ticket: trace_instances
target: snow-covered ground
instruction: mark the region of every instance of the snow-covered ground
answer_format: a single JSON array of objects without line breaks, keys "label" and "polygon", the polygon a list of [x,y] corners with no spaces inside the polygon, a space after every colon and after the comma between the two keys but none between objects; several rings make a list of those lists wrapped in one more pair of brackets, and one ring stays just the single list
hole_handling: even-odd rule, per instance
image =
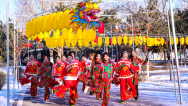
[{"label": "snow-covered ground", "polygon": [[[170,77],[167,73],[167,75],[152,75],[150,78],[143,82],[139,82],[139,99],[141,100],[145,99],[144,100],[156,101],[166,106],[168,103],[170,106],[171,102],[173,106],[175,105],[179,105],[179,104],[176,100],[175,92],[174,81],[169,81]],[[181,82],[182,90],[184,105],[187,106],[188,106],[188,73],[183,73],[185,74],[181,74]],[[177,96],[178,102],[180,98],[179,95],[178,85],[177,76],[176,78],[176,84],[177,92]],[[116,86],[112,84],[112,90],[115,90],[120,89],[120,86],[116,87]]]},{"label": "snow-covered ground", "polygon": [[[15,83],[14,78],[12,71],[12,67],[10,67],[9,70],[10,73],[8,74],[10,75],[9,78],[9,90],[10,88],[9,92],[10,104],[15,100],[13,99],[18,99],[17,95],[18,95],[20,89],[21,90],[26,89],[20,86],[22,85],[19,84],[19,91],[18,89],[18,83]],[[7,85],[6,83],[0,92],[0,106],[7,106]],[[7,73],[7,69],[5,66],[3,70],[6,74]],[[14,96],[13,98],[13,91],[15,95]],[[0,70],[1,72],[1,67]],[[25,68],[24,66],[23,68]],[[13,90],[14,88],[14,92]]]},{"label": "snow-covered ground", "polygon": [[[9,92],[10,96],[9,95],[10,101],[11,102],[13,102],[14,101],[13,96],[13,89],[15,85],[14,93],[18,92],[18,84],[14,84],[16,85],[12,84],[14,83],[14,77],[12,76],[10,76],[9,81],[9,90],[10,88]],[[7,84],[5,84],[3,88],[0,92],[0,106],[6,106],[7,104]]]},{"label": "snow-covered ground", "polygon": [[[188,64],[185,68],[183,64],[182,67],[180,64],[179,67],[180,73],[186,71],[188,71]],[[153,71],[149,71],[149,73],[158,73],[165,72],[169,72],[169,70],[155,70]],[[155,66],[153,67],[159,68],[163,68],[165,66]],[[174,70],[176,73],[177,69],[176,71],[176,66],[174,64]],[[145,73],[147,72],[146,70]],[[173,73],[173,70],[172,71]],[[143,71],[142,70],[142,72],[143,72]]]},{"label": "snow-covered ground", "polygon": [[[148,91],[141,92],[139,93],[146,95],[150,95],[157,98],[158,97],[163,98],[163,99],[159,101],[163,101],[173,103],[177,103],[176,101],[175,92],[174,81],[170,81],[169,78],[170,80],[170,75],[154,75],[152,76],[144,82],[140,82],[139,85],[139,89],[142,91],[142,89],[148,89]],[[184,102],[188,105],[188,73],[183,73],[185,74],[180,74],[181,78],[181,83],[183,98]],[[176,82],[175,80],[176,84],[176,88],[178,89],[178,83],[177,78],[175,75]],[[178,101],[180,99],[179,96],[179,90],[177,90]]]}]

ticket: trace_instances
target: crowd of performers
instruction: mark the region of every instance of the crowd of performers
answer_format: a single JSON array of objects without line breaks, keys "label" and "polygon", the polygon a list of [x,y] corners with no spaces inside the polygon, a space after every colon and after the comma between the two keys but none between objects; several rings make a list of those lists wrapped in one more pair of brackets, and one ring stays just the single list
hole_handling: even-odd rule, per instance
[{"label": "crowd of performers", "polygon": [[[102,106],[107,106],[109,101],[110,95],[111,83],[115,84],[116,86],[120,85],[121,103],[130,98],[135,98],[133,99],[138,100],[138,86],[139,64],[143,65],[147,63],[148,59],[148,54],[146,57],[145,61],[143,61],[137,57],[135,52],[133,51],[131,56],[129,59],[129,55],[127,51],[124,51],[121,56],[123,57],[116,63],[110,60],[108,53],[102,53],[102,58],[100,53],[95,54],[91,53],[88,60],[83,54],[81,61],[75,59],[74,52],[71,52],[67,57],[63,56],[61,60],[59,56],[56,57],[56,63],[52,64],[47,56],[44,56],[43,60],[44,60],[42,64],[36,60],[35,60],[33,55],[30,55],[30,60],[27,64],[26,69],[19,81],[23,85],[28,83],[32,83],[31,84],[30,92],[32,97],[36,97],[37,93],[37,86],[42,88],[43,87],[45,88],[44,101],[49,102],[50,92],[51,91],[61,98],[64,98],[65,92],[70,91],[69,96],[69,105],[72,106],[77,103],[76,99],[80,98],[79,97],[77,90],[78,83],[81,82],[83,83],[82,91],[86,94],[89,90],[91,95],[96,95],[96,100],[102,100]],[[103,97],[101,96],[103,92]]]}]

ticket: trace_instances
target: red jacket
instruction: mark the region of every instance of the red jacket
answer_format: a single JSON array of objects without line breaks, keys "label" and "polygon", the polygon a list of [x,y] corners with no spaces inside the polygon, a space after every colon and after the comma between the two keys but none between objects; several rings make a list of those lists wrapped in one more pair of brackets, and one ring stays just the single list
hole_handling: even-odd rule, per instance
[{"label": "red jacket", "polygon": [[85,61],[81,61],[80,64],[80,72],[82,75],[86,73],[86,65]]},{"label": "red jacket", "polygon": [[65,80],[77,80],[78,76],[78,73],[81,66],[80,62],[74,61],[71,63],[66,63],[65,68],[63,75],[65,76],[64,79]]},{"label": "red jacket", "polygon": [[61,76],[63,73],[65,66],[66,63],[64,62],[60,62],[62,63],[55,63],[53,66],[53,71],[52,72],[53,76]]},{"label": "red jacket", "polygon": [[27,63],[26,68],[24,74],[29,74],[33,75],[34,74],[38,74],[38,68],[41,67],[41,63],[39,61],[35,60],[31,60]]},{"label": "red jacket", "polygon": [[137,70],[139,70],[139,67],[138,66],[134,66],[131,61],[127,59],[127,60],[120,59],[116,64],[116,69],[115,70],[118,75],[119,73],[119,78],[127,78],[132,77],[132,73],[131,73],[130,69],[132,69],[136,71]]}]

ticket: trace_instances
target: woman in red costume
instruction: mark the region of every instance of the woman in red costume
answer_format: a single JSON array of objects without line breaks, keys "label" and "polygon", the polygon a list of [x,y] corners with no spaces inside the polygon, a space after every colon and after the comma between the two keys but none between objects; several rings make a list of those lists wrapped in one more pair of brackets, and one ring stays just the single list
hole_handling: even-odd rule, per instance
[{"label": "woman in red costume", "polygon": [[[148,53],[147,56],[145,60],[146,61],[143,61],[139,58],[137,58],[136,53],[135,51],[132,51],[132,55],[131,58],[130,58],[134,66],[139,66],[139,63],[141,65],[145,65],[148,61],[148,55],[149,57]],[[140,70],[136,71],[133,71],[134,75],[133,76],[133,84],[135,88],[136,91],[135,100],[138,100],[139,93],[138,92],[138,81],[139,75],[138,77],[139,71]]]},{"label": "woman in red costume", "polygon": [[[21,84],[22,85],[26,84],[31,82],[31,86],[30,91],[32,97],[36,97],[37,93],[37,84],[33,83],[35,82],[31,80],[34,75],[35,77],[38,72],[38,69],[41,65],[42,64],[38,61],[34,59],[34,55],[30,55],[30,61],[27,63],[26,68],[24,74],[23,72],[24,77],[21,77],[19,80],[19,81]],[[26,79],[25,77],[26,74]]]},{"label": "woman in red costume", "polygon": [[102,106],[107,106],[109,101],[110,94],[111,84],[113,78],[113,74],[115,69],[115,64],[109,60],[109,56],[108,53],[103,53],[102,59],[103,61],[103,65],[102,80],[104,85],[103,86],[104,91],[103,95]]},{"label": "woman in red costume", "polygon": [[65,62],[62,62],[59,56],[56,57],[56,62],[53,66],[52,77],[56,79],[55,80],[60,84],[57,85],[61,86],[62,85],[63,77],[63,73],[65,66]]},{"label": "woman in red costume", "polygon": [[[126,51],[125,50],[122,54],[122,59],[119,60],[116,65],[116,70],[115,70],[119,77],[118,77],[120,82],[120,86],[121,98],[121,103],[124,103],[124,101],[130,98],[134,98],[136,93],[135,88],[132,82],[132,76],[133,76],[130,70],[130,69],[135,70],[135,71],[139,69],[139,67],[138,66],[134,66],[130,60],[128,58],[128,52]],[[128,84],[130,87],[129,92],[128,89]]]},{"label": "woman in red costume", "polygon": [[76,93],[77,83],[79,68],[79,63],[75,63],[74,64],[72,55],[68,55],[68,58],[67,56],[68,63],[66,63],[65,68],[65,70],[63,74],[64,78],[65,84],[64,86],[56,87],[53,88],[56,95],[61,98],[64,98],[64,95],[66,91],[70,88],[69,100],[69,104],[70,106],[74,106],[75,103],[76,105]]},{"label": "woman in red costume", "polygon": [[101,59],[101,55],[98,53],[99,54],[95,54],[94,59],[93,63],[92,61],[91,70],[91,74],[92,78],[91,81],[86,85],[88,85],[85,90],[84,92],[87,93],[87,92],[89,88],[92,92],[96,93],[96,99],[99,100],[102,98],[102,92],[103,88],[102,77],[103,64]]},{"label": "woman in red costume", "polygon": [[[89,56],[89,60],[87,62],[87,72],[88,70],[87,75],[88,80],[92,79],[91,78],[91,65],[94,60],[94,56],[95,54],[94,53],[90,53]],[[94,92],[90,91],[90,95],[94,95]]]},{"label": "woman in red costume", "polygon": [[80,69],[79,82],[80,80],[83,84],[82,91],[84,91],[86,84],[88,80],[87,79],[87,73],[86,69],[87,71],[86,66],[87,68],[86,63],[87,65],[85,55],[82,55],[82,61],[80,63],[81,67],[80,65]]},{"label": "woman in red costume", "polygon": [[[45,87],[45,92],[44,99],[46,103],[47,101],[48,103],[50,94],[49,87],[53,88],[51,87],[55,86],[51,84],[52,80],[54,82],[52,78],[51,79],[51,75],[53,64],[50,62],[49,61],[47,56],[44,56],[44,60],[43,62],[40,70],[37,77],[33,76],[35,77],[32,78],[38,86],[42,88],[43,87]],[[39,83],[38,78],[39,76],[41,80],[40,81]],[[58,84],[57,81],[56,83]]]},{"label": "woman in red costume", "polygon": [[[72,56],[73,59],[73,61],[72,61],[73,63],[80,63],[79,60],[75,59],[75,52],[73,51],[70,52],[70,54],[68,54]],[[76,99],[78,99],[79,98],[78,92],[77,92],[77,88],[76,88]],[[81,66],[79,66],[79,69]],[[79,81],[77,83],[79,83]],[[68,63],[68,60],[67,63]],[[79,64],[80,65],[80,64]],[[77,87],[77,86],[76,86]]]}]

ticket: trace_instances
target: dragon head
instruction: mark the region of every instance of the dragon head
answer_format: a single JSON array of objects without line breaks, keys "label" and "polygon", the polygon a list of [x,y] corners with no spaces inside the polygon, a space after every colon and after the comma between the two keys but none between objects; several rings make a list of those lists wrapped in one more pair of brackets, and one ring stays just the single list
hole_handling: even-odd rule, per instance
[{"label": "dragon head", "polygon": [[76,8],[72,8],[72,11],[69,13],[74,15],[71,18],[72,22],[68,25],[72,25],[73,27],[73,31],[74,31],[78,32],[77,31],[81,26],[83,31],[88,25],[92,27],[94,31],[95,29],[96,31],[96,27],[99,26],[99,20],[97,16],[96,17],[96,13],[99,13],[100,11],[100,7],[99,9],[98,3],[102,2],[101,1],[101,0],[99,2],[95,3],[91,3],[91,0],[89,0],[89,1],[85,3],[86,2],[80,2],[79,4],[75,4],[76,6]]}]

